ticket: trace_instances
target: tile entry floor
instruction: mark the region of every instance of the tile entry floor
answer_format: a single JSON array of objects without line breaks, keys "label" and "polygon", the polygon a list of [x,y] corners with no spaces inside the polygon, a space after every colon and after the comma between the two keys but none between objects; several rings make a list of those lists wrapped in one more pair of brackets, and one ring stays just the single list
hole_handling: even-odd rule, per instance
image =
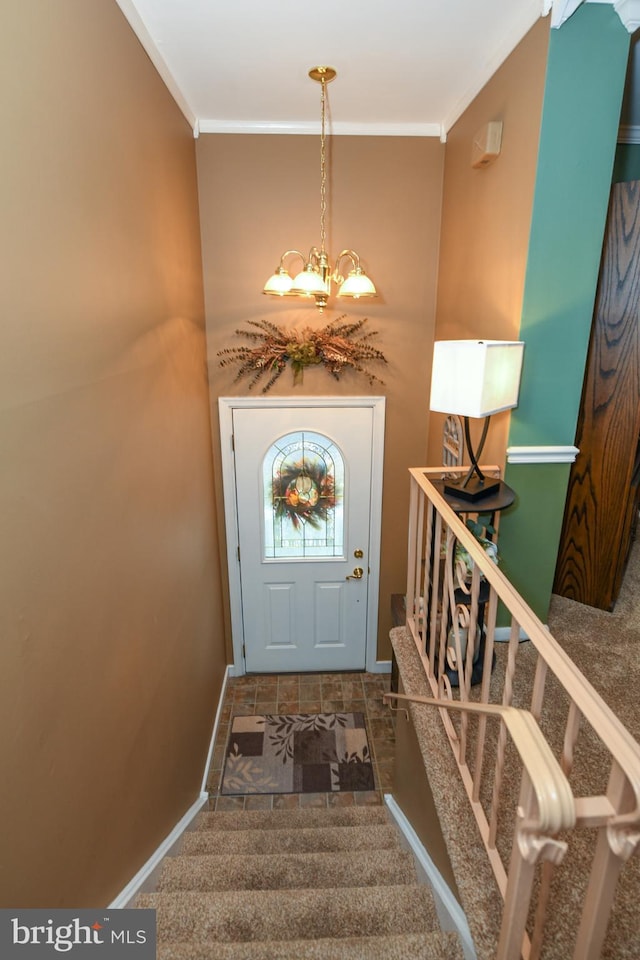
[{"label": "tile entry floor", "polygon": [[[221,711],[208,785],[210,810],[267,809],[382,804],[384,793],[391,789],[395,743],[395,714],[382,701],[383,694],[389,690],[390,674],[356,673],[253,675],[229,679]],[[373,764],[376,789],[372,791],[323,793],[233,796],[220,796],[219,789],[232,716],[243,715],[316,713],[325,712],[360,712],[364,714]]]}]

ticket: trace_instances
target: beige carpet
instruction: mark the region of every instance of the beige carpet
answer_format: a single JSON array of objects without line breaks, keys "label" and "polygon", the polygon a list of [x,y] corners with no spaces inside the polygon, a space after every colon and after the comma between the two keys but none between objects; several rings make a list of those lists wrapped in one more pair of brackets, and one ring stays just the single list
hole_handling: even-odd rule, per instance
[{"label": "beige carpet", "polygon": [[557,596],[552,598],[548,621],[552,633],[604,699],[613,708],[632,735],[640,742],[640,539],[633,546],[619,597],[611,613],[594,608]]},{"label": "beige carpet", "polygon": [[185,834],[180,855],[165,858],[155,893],[139,894],[135,906],[157,910],[158,960],[464,960],[458,936],[440,931],[434,901],[429,888],[418,882],[412,856],[403,848],[398,830],[382,806],[336,808],[202,813],[197,820],[196,829]]},{"label": "beige carpet", "polygon": [[[612,612],[603,611],[558,596],[553,596],[548,620],[551,632],[636,740],[640,741],[640,540],[633,546],[619,597]],[[638,960],[640,953],[640,856],[636,855],[624,868],[618,886],[614,909],[602,955],[602,960]],[[590,751],[585,748],[581,769],[577,769],[574,787],[586,787],[599,777],[603,790],[605,764],[595,747]],[[585,830],[578,850],[571,851],[574,858],[590,856],[593,847]],[[571,861],[567,861],[565,869],[570,869]]]}]

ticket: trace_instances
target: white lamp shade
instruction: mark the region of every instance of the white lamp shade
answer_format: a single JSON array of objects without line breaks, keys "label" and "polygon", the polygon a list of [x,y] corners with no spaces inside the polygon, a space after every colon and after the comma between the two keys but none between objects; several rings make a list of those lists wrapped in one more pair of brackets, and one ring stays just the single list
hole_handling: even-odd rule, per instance
[{"label": "white lamp shade", "polygon": [[524,347],[524,342],[481,340],[459,340],[455,341],[437,341],[434,346],[430,406],[430,410],[462,416],[480,418],[517,406]]}]

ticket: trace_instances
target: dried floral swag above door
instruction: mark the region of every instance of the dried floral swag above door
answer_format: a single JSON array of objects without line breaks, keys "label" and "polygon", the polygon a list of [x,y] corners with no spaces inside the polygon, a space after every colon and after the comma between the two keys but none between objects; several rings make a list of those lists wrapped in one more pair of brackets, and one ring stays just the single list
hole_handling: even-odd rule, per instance
[{"label": "dried floral swag above door", "polygon": [[387,363],[382,352],[370,343],[377,333],[363,330],[367,318],[351,322],[343,316],[319,329],[286,330],[267,320],[247,321],[255,330],[235,330],[237,335],[246,337],[253,342],[253,346],[231,347],[219,351],[220,366],[238,365],[235,383],[245,377],[251,377],[250,389],[264,377],[268,378],[261,392],[266,393],[284,372],[287,364],[291,365],[294,385],[302,384],[304,367],[322,364],[336,380],[347,368],[367,376],[369,384],[384,382],[367,367],[372,362]]}]

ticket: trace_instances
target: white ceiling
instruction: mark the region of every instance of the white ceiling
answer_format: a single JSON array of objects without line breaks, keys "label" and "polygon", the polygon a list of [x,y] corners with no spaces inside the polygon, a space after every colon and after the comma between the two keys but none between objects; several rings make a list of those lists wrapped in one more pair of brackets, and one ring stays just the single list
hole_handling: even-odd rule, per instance
[{"label": "white ceiling", "polygon": [[306,76],[315,65],[332,65],[339,74],[329,88],[331,132],[445,136],[453,123],[540,16],[552,9],[555,23],[569,15],[582,0],[460,0],[325,0],[317,4],[288,0],[116,0],[196,132],[318,132],[319,87]]}]

